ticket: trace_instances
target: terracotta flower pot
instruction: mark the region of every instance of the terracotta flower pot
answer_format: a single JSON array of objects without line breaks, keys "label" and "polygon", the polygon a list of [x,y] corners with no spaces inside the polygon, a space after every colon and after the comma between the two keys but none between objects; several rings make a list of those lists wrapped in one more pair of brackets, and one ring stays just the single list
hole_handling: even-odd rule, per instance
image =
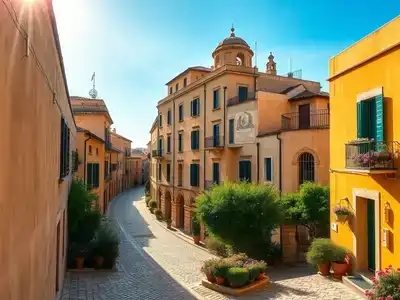
[{"label": "terracotta flower pot", "polygon": [[101,268],[104,262],[104,257],[100,256],[97,256],[95,259],[96,264],[96,268],[99,269]]},{"label": "terracotta flower pot", "polygon": [[346,263],[340,263],[334,262],[333,261],[332,266],[334,273],[334,275],[333,276],[338,279],[340,279],[347,273],[349,266],[350,265],[345,262]]},{"label": "terracotta flower pot", "polygon": [[259,275],[258,273],[257,280],[263,280],[265,277],[264,273],[260,273]]},{"label": "terracotta flower pot", "polygon": [[350,215],[335,215],[335,217],[336,221],[341,222],[346,222],[349,216]]},{"label": "terracotta flower pot", "polygon": [[208,281],[214,283],[216,280],[216,278],[211,274],[207,274],[206,276]]},{"label": "terracotta flower pot", "polygon": [[200,241],[200,236],[193,236],[193,239],[194,243],[198,245]]},{"label": "terracotta flower pot", "polygon": [[222,277],[216,277],[215,280],[216,278],[216,283],[219,285],[224,285],[225,279]]},{"label": "terracotta flower pot", "polygon": [[329,261],[328,263],[318,264],[317,266],[320,274],[324,276],[326,276],[330,275],[330,271],[331,265]]},{"label": "terracotta flower pot", "polygon": [[236,284],[232,283],[230,283],[230,286],[233,288],[237,288],[238,286]]},{"label": "terracotta flower pot", "polygon": [[84,257],[76,257],[76,269],[83,269],[84,265]]}]

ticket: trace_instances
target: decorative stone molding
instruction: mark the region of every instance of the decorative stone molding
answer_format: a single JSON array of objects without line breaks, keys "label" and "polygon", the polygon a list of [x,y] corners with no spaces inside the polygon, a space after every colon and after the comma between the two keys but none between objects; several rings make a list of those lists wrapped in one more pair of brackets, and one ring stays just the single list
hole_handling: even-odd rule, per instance
[{"label": "decorative stone molding", "polygon": [[293,158],[292,163],[292,165],[298,165],[299,163],[299,159],[300,155],[306,152],[307,152],[313,155],[314,159],[315,166],[320,164],[320,161],[318,155],[313,149],[306,147],[304,147],[297,152]]}]

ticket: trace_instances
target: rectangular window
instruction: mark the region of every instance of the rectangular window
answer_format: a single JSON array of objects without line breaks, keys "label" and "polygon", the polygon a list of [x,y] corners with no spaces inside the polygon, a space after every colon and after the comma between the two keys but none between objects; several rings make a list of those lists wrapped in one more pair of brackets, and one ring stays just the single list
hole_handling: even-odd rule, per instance
[{"label": "rectangular window", "polygon": [[234,119],[230,119],[229,122],[229,144],[234,144],[234,127],[235,121]]},{"label": "rectangular window", "polygon": [[173,88],[171,86],[169,89],[169,94],[172,94],[173,92]]},{"label": "rectangular window", "polygon": [[92,147],[90,144],[88,147],[88,152],[91,156],[92,152]]},{"label": "rectangular window", "polygon": [[61,134],[60,141],[60,179],[61,179],[65,177],[69,174],[70,168],[70,130],[64,118],[61,118],[61,125],[60,130]]},{"label": "rectangular window", "polygon": [[213,163],[213,183],[218,184],[220,184],[220,180],[219,175],[220,171],[219,170],[219,163]]},{"label": "rectangular window", "polygon": [[159,117],[159,126],[161,129],[162,125],[162,114],[160,114]]},{"label": "rectangular window", "polygon": [[197,99],[194,99],[191,103],[191,116],[199,116],[200,114],[200,101],[197,97]]},{"label": "rectangular window", "polygon": [[170,171],[171,167],[171,164],[168,163],[167,166],[167,182],[170,182],[170,173],[171,169]]},{"label": "rectangular window", "polygon": [[109,163],[108,161],[104,161],[104,179],[106,179],[109,173]]},{"label": "rectangular window", "polygon": [[357,102],[357,138],[365,138],[374,139],[375,141],[382,142],[384,139],[384,116],[383,95],[381,94],[370,99],[364,100]]},{"label": "rectangular window", "polygon": [[158,179],[160,182],[162,178],[161,174],[162,176],[161,172],[162,174],[162,167],[160,162],[158,165]]},{"label": "rectangular window", "polygon": [[191,149],[194,150],[198,150],[199,148],[199,130],[196,130],[191,132]]},{"label": "rectangular window", "polygon": [[158,155],[162,156],[163,152],[163,140],[160,136],[158,144]]},{"label": "rectangular window", "polygon": [[179,121],[183,121],[184,116],[183,115],[183,104],[180,104],[179,107]]},{"label": "rectangular window", "polygon": [[242,102],[247,100],[248,98],[248,88],[246,87],[240,86],[238,89],[238,96],[239,102]]},{"label": "rectangular window", "polygon": [[266,158],[265,159],[265,180],[271,182],[272,182],[272,169],[273,171],[272,162],[272,157],[268,157]]},{"label": "rectangular window", "polygon": [[111,165],[112,169],[112,171],[116,171],[117,169],[117,164],[115,163]]},{"label": "rectangular window", "polygon": [[179,83],[176,83],[176,91],[178,91],[179,87]]},{"label": "rectangular window", "polygon": [[96,153],[97,157],[99,154],[99,150],[100,149],[96,148]]},{"label": "rectangular window", "polygon": [[199,185],[199,164],[195,164],[195,163],[190,165],[190,185],[193,186],[198,187]]},{"label": "rectangular window", "polygon": [[215,109],[219,108],[219,96],[220,92],[219,94],[220,90],[218,89],[216,90],[214,90],[213,93],[213,109]]},{"label": "rectangular window", "polygon": [[184,78],[183,85],[185,88],[187,84],[187,78]]},{"label": "rectangular window", "polygon": [[214,124],[213,127],[213,147],[217,147],[220,146],[220,124]]},{"label": "rectangular window", "polygon": [[170,125],[171,125],[171,110],[168,110],[167,115],[167,124]]},{"label": "rectangular window", "polygon": [[183,178],[183,165],[181,162],[178,166],[178,186],[182,186]]},{"label": "rectangular window", "polygon": [[179,133],[178,136],[178,152],[183,152],[183,133]]},{"label": "rectangular window", "polygon": [[99,187],[99,163],[88,163],[87,166],[87,183],[90,188],[95,188]]},{"label": "rectangular window", "polygon": [[247,160],[242,160],[244,161],[239,161],[239,180],[242,181],[246,181],[251,182],[251,161]]},{"label": "rectangular window", "polygon": [[167,136],[167,152],[170,153],[171,151],[171,136]]}]

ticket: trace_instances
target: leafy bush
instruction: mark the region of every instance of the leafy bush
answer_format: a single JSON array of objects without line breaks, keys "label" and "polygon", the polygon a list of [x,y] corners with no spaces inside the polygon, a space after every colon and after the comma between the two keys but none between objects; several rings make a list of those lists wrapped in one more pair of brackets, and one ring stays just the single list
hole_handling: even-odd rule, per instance
[{"label": "leafy bush", "polygon": [[153,210],[157,208],[157,202],[154,200],[150,200],[149,203],[149,207],[152,208],[153,208]]},{"label": "leafy bush", "polygon": [[379,271],[376,277],[372,277],[373,287],[365,292],[367,296],[375,296],[375,299],[394,300],[400,300],[400,268],[395,269],[390,265],[383,271]]},{"label": "leafy bush", "polygon": [[227,270],[233,266],[231,262],[229,260],[225,259],[221,259],[215,263],[212,272],[215,277],[226,278],[227,272]]},{"label": "leafy bush", "polygon": [[99,230],[96,232],[95,237],[93,241],[92,256],[99,256],[103,257],[107,260],[111,260],[115,261],[119,253],[118,248],[120,240],[118,232],[114,227],[110,220],[106,217],[103,217]]},{"label": "leafy bush", "polygon": [[333,262],[340,263],[345,263],[345,259],[348,252],[346,248],[339,246],[334,246],[333,257]]},{"label": "leafy bush", "polygon": [[328,239],[322,238],[318,238],[320,239],[314,239],[306,255],[307,262],[312,265],[316,265],[321,264],[328,263],[334,260],[335,254],[336,246],[332,244],[332,242]]},{"label": "leafy bush", "polygon": [[162,212],[160,209],[156,209],[155,208],[154,213],[156,216],[157,220],[161,220],[160,221],[163,219]]},{"label": "leafy bush", "polygon": [[218,238],[211,235],[206,238],[205,243],[206,248],[208,249],[213,253],[219,256],[226,257],[231,256],[233,253],[232,246],[228,245],[224,243],[219,239]]},{"label": "leafy bush", "polygon": [[311,237],[315,237],[317,232],[318,227],[323,227],[324,231],[329,227],[330,218],[329,197],[329,187],[319,184],[311,182],[301,184],[299,193],[292,193],[286,194],[282,197],[281,202],[285,215],[285,223],[303,225],[309,229]]},{"label": "leafy bush", "polygon": [[267,249],[265,249],[266,251],[266,261],[269,263],[267,264],[272,264],[278,261],[282,258],[281,247],[279,244],[275,243],[271,243]]},{"label": "leafy bush", "polygon": [[248,270],[244,268],[231,268],[227,270],[227,278],[230,283],[235,286],[238,287],[244,286],[249,280],[249,270]]},{"label": "leafy bush", "polygon": [[223,242],[233,246],[240,252],[245,252],[254,257],[259,258],[265,258],[265,250],[271,243],[271,233],[283,220],[279,200],[279,194],[275,187],[271,185],[266,186],[247,183],[227,183],[222,186],[215,186],[210,192],[197,196],[196,203],[197,208],[196,212],[199,219],[206,227],[208,232],[217,237]]},{"label": "leafy bush", "polygon": [[210,260],[206,260],[201,268],[201,270],[206,276],[209,275],[213,275],[213,269],[214,267],[218,262],[220,260],[216,259],[208,259]]},{"label": "leafy bush", "polygon": [[260,266],[257,264],[253,263],[250,263],[243,266],[248,270],[249,274],[249,279],[250,281],[254,281],[261,272]]},{"label": "leafy bush", "polygon": [[155,209],[151,207],[150,206],[149,211],[153,214]]},{"label": "leafy bush", "polygon": [[200,235],[200,231],[201,229],[200,224],[196,216],[193,216],[191,220],[191,224],[192,234],[194,236],[198,236]]}]

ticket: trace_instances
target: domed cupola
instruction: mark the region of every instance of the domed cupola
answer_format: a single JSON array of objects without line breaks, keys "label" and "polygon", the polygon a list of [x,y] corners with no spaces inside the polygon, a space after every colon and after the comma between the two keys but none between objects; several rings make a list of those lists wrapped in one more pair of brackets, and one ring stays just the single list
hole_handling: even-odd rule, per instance
[{"label": "domed cupola", "polygon": [[217,47],[212,54],[214,61],[214,68],[216,69],[222,66],[227,64],[234,65],[240,65],[246,67],[252,67],[252,58],[254,54],[245,40],[235,35],[235,30],[232,25],[230,36],[226,38],[219,43]]}]

